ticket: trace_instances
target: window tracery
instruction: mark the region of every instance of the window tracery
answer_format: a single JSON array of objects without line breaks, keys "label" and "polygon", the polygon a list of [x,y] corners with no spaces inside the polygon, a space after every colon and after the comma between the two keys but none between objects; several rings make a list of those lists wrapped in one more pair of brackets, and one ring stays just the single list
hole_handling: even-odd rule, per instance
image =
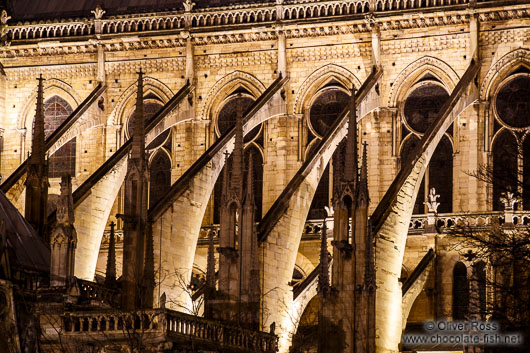
[{"label": "window tracery", "polygon": [[[319,91],[313,101],[309,110],[309,116],[307,120],[308,130],[308,148],[306,156],[317,146],[319,142],[349,103],[350,97],[348,93],[344,88],[334,81],[332,81]],[[335,152],[331,162],[326,167],[322,175],[316,190],[309,210],[308,219],[318,219],[327,217],[324,207],[330,207],[331,192],[333,185],[332,176],[332,172],[337,153]],[[339,147],[338,150],[344,147]]]},{"label": "window tracery", "polygon": [[[255,221],[261,220],[262,214],[263,186],[263,124],[260,124],[251,130],[244,138],[244,169],[243,186],[246,190],[246,176],[248,172],[248,165],[250,152],[252,151],[253,161],[253,187],[256,206]],[[237,109],[242,109],[243,114],[251,106],[255,99],[248,91],[243,88],[237,89],[223,101],[217,115],[215,130],[217,137],[220,137],[232,128],[236,124]],[[213,224],[219,224],[220,220],[220,211],[222,199],[222,190],[224,171],[225,166],[221,171],[214,187],[213,202]],[[230,176],[231,172],[229,169],[228,173]]]},{"label": "window tracery", "polygon": [[522,196],[523,202],[518,207],[525,209],[530,209],[530,140],[528,136],[530,132],[530,74],[522,68],[517,68],[505,79],[501,82],[493,100],[493,111],[494,119],[493,126],[494,136],[492,147],[493,166],[492,170],[493,192],[493,210],[503,210],[503,205],[499,202],[502,193],[511,190]]},{"label": "window tracery", "polygon": [[[49,169],[48,174],[50,178],[55,178],[67,174],[75,177],[76,151],[76,139],[75,137],[60,148],[48,158],[48,163]],[[49,137],[69,116],[74,111],[68,102],[59,96],[53,96],[44,102],[44,120],[45,138]]]},{"label": "window tracery", "polygon": [[[401,133],[401,147],[400,158],[402,166],[412,156],[423,135],[435,120],[442,106],[450,96],[442,84],[433,76],[427,73],[421,80],[411,87],[401,107],[400,113]],[[431,159],[421,183],[415,203],[413,213],[418,214],[426,213],[425,205],[428,189],[434,187],[440,196],[438,213],[452,212],[453,180],[453,166],[452,125],[440,141]]]}]

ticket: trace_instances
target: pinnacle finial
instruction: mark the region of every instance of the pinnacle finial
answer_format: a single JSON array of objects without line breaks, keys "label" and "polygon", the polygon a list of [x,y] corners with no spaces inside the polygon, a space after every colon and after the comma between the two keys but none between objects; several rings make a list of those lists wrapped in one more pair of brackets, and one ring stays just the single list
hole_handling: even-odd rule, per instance
[{"label": "pinnacle finial", "polygon": [[232,163],[231,188],[240,192],[242,191],[243,178],[242,174],[243,168],[243,151],[244,147],[243,136],[243,115],[241,103],[241,94],[239,93],[237,97],[238,101],[236,111],[235,138],[234,153],[233,151]]},{"label": "pinnacle finial", "polygon": [[44,163],[45,157],[45,143],[44,120],[44,111],[43,78],[41,73],[37,79],[38,81],[37,99],[36,106],[36,111],[33,130],[32,142],[31,163],[36,164]]},{"label": "pinnacle finial", "polygon": [[246,199],[249,201],[254,200],[253,176],[253,153],[252,149],[249,153],[248,171],[247,176],[247,178]]},{"label": "pinnacle finial", "polygon": [[67,174],[61,177],[60,188],[60,197],[58,202],[56,215],[58,223],[65,224],[74,225],[74,210],[72,192],[72,187],[71,176]]},{"label": "pinnacle finial", "polygon": [[368,186],[367,158],[367,143],[363,141],[363,150],[361,167],[360,174],[358,189],[358,204],[361,205],[367,206],[369,201]]},{"label": "pinnacle finial", "polygon": [[144,116],[143,91],[143,72],[141,69],[138,73],[138,84],[137,89],[136,108],[134,113],[133,140],[132,154],[133,158],[137,158],[144,159],[145,155],[145,120]]}]

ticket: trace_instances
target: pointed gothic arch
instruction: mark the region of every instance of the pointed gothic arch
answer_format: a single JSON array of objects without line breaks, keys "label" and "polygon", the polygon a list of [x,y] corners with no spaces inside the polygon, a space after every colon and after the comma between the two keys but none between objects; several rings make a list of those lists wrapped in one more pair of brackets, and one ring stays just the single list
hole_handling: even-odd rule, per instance
[{"label": "pointed gothic arch", "polygon": [[[126,120],[136,102],[137,83],[135,80],[120,96],[117,100],[112,111],[109,115],[107,122],[107,125],[120,125]],[[170,88],[166,84],[159,80],[148,76],[144,76],[144,97],[152,94],[157,97],[164,104],[172,98],[174,94]]]},{"label": "pointed gothic arch", "polygon": [[443,85],[449,93],[453,90],[460,78],[452,67],[440,59],[430,56],[424,56],[410,64],[401,71],[391,85],[387,106],[397,108],[412,86],[416,84],[421,78],[427,74],[431,75]]},{"label": "pointed gothic arch", "polygon": [[171,185],[171,171],[172,165],[171,160],[171,156],[166,149],[162,147],[157,150],[151,157],[149,163],[149,207],[150,207],[157,202],[164,196]]},{"label": "pointed gothic arch", "polygon": [[299,88],[293,104],[293,114],[304,114],[304,111],[308,110],[317,92],[333,80],[346,89],[349,90],[354,86],[358,88],[361,86],[361,81],[349,70],[341,66],[334,64],[328,64],[316,70],[307,77]]},{"label": "pointed gothic arch", "polygon": [[215,117],[215,115],[224,100],[232,93],[241,87],[250,93],[250,95],[256,98],[260,96],[265,91],[266,87],[261,81],[251,74],[237,70],[220,79],[212,86],[203,100],[204,102],[200,110],[199,118],[212,121]]},{"label": "pointed gothic arch", "polygon": [[480,99],[484,102],[493,96],[494,92],[500,84],[513,70],[519,66],[524,66],[530,69],[530,49],[520,48],[506,54],[500,58],[490,67],[485,76],[480,87]]}]

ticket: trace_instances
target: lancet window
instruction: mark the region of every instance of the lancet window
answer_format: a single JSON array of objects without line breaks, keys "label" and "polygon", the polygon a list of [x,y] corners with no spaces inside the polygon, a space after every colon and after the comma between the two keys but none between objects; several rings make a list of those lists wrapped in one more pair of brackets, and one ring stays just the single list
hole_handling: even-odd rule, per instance
[{"label": "lancet window", "polygon": [[493,101],[493,128],[494,134],[492,148],[493,166],[492,170],[493,192],[493,210],[502,210],[503,206],[500,201],[502,194],[507,191],[514,192],[523,198],[522,204],[515,205],[520,209],[530,209],[530,140],[528,136],[530,131],[530,70],[525,67],[521,67],[516,70],[501,83]]},{"label": "lancet window", "polygon": [[[408,159],[413,157],[422,137],[436,118],[442,106],[449,96],[447,91],[437,78],[430,74],[426,74],[421,80],[411,87],[407,96],[400,108],[400,123],[401,127],[399,132],[401,136],[400,156],[401,164],[407,163]],[[452,124],[449,129],[443,136],[434,153],[426,170],[420,186],[414,207],[413,214],[426,214],[425,202],[431,188],[436,188],[436,193],[440,195],[438,213],[452,212],[453,184],[453,148],[452,144],[453,130]]]},{"label": "lancet window", "polygon": [[[312,102],[307,121],[307,142],[308,146],[306,156],[310,155],[312,150],[317,147],[319,143],[332,125],[340,116],[340,115],[349,103],[350,97],[349,92],[336,81],[331,81],[319,91]],[[332,179],[333,162],[329,163],[321,177],[313,198],[308,217],[310,219],[324,218],[326,215],[323,207],[330,207],[333,186]]]},{"label": "lancet window", "polygon": [[[76,138],[74,137],[51,155],[48,160],[49,172],[49,178],[55,178],[67,174],[75,177],[76,151]],[[44,120],[45,138],[47,138],[64,122],[73,111],[73,109],[67,101],[58,96],[54,96],[44,101]]]},{"label": "lancet window", "polygon": [[[249,132],[244,138],[244,176],[243,178],[244,188],[247,187],[246,182],[247,178],[249,155],[252,150],[253,162],[253,187],[256,206],[255,218],[257,222],[262,218],[263,181],[263,124],[261,124]],[[215,128],[215,133],[218,138],[230,130],[236,124],[237,109],[241,109],[243,114],[251,105],[255,99],[245,88],[238,88],[221,103],[217,116]],[[222,198],[222,190],[224,171],[224,167],[218,178],[214,187],[213,210],[213,224],[219,224],[220,220],[220,213]],[[229,169],[229,176],[231,172]]]}]

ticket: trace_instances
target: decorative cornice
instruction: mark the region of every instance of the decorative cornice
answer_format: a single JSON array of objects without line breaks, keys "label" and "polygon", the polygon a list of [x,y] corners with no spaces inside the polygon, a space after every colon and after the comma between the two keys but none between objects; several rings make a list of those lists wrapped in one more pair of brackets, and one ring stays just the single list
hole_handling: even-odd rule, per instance
[{"label": "decorative cornice", "polygon": [[483,32],[480,33],[480,46],[497,46],[501,43],[510,43],[527,41],[530,37],[530,29],[526,28],[517,28],[513,29],[509,29],[503,30],[503,29],[491,31]]},{"label": "decorative cornice", "polygon": [[[126,34],[185,29],[208,28],[226,30],[226,26],[262,24],[273,24],[278,21],[287,23],[327,18],[354,18],[367,13],[371,13],[384,30],[459,24],[468,22],[472,10],[478,15],[479,22],[528,17],[530,11],[525,4],[513,5],[509,8],[501,7],[495,8],[497,1],[482,2],[479,9],[471,10],[468,6],[469,0],[464,0],[455,5],[453,0],[440,0],[435,2],[434,6],[428,6],[418,1],[404,3],[400,0],[332,0],[330,1],[301,1],[258,4],[250,4],[198,9],[189,7],[188,11],[153,13],[113,16],[104,18],[104,8],[97,11],[98,16],[90,18],[69,19],[44,22],[18,23],[6,27],[5,32],[7,41],[14,41],[99,35]],[[392,17],[383,18],[387,13],[391,11]],[[417,9],[417,13],[401,12]],[[99,29],[96,34],[96,21]]]},{"label": "decorative cornice", "polygon": [[96,63],[87,63],[85,64],[71,64],[65,65],[39,66],[21,67],[13,68],[5,67],[4,70],[8,80],[24,80],[36,77],[39,73],[46,77],[63,78],[80,77],[87,76],[92,77],[96,75]]},{"label": "decorative cornice", "polygon": [[371,47],[369,43],[365,45],[342,45],[321,47],[301,48],[291,49],[286,52],[290,62],[304,62],[308,60],[317,61],[324,60],[328,61],[330,60],[366,56],[371,54]]},{"label": "decorative cornice", "polygon": [[154,59],[149,59],[130,61],[109,62],[105,63],[105,69],[107,74],[111,74],[117,72],[135,72],[141,69],[147,72],[178,71],[184,70],[185,66],[185,57],[178,57],[176,58]]},{"label": "decorative cornice", "polygon": [[[359,16],[368,2],[363,0],[345,1],[334,1],[293,3],[270,6],[270,4],[260,5],[228,7],[227,9],[194,9],[189,13],[162,13],[120,16],[98,19],[82,19],[43,23],[18,24],[5,28],[7,40],[12,42],[0,50],[0,57],[9,58],[33,56],[62,55],[85,53],[95,53],[99,44],[103,45],[106,51],[117,51],[185,47],[185,40],[178,34],[182,31],[190,31],[195,46],[273,40],[277,40],[278,20],[274,15],[280,7],[286,16],[278,22],[287,38],[303,38],[363,33],[371,31],[370,24]],[[450,25],[466,25],[472,16],[476,16],[481,22],[526,18],[530,18],[530,11],[524,4],[501,7],[485,7],[495,5],[495,1],[481,4],[483,8],[473,10],[457,5],[446,9],[443,5],[450,5],[450,0],[439,0],[443,3],[435,8],[441,11],[433,12],[433,8],[422,8],[415,12],[400,12],[386,13],[387,10],[404,10],[399,7],[402,2],[395,0],[373,2],[377,8],[372,19],[381,31],[389,31]],[[298,20],[321,17],[334,18],[335,22],[311,22]],[[488,43],[496,41],[497,34],[486,32],[480,35]],[[94,20],[102,28],[95,34]],[[191,18],[190,26],[185,26],[185,18]],[[253,23],[260,24],[260,28],[249,28]],[[80,41],[60,41],[77,37]],[[244,28],[234,26],[239,24],[248,26]],[[415,2],[409,6],[408,11],[415,6]],[[513,32],[524,37],[525,33]],[[510,40],[509,33],[505,39]],[[141,37],[146,34],[151,37]]]},{"label": "decorative cornice", "polygon": [[275,64],[277,60],[277,55],[276,51],[261,51],[257,52],[253,52],[233,54],[210,55],[200,56],[196,57],[196,68],[206,68],[211,67],[211,68],[234,67],[241,67],[253,65],[260,65]]},{"label": "decorative cornice", "polygon": [[250,42],[257,41],[276,40],[277,36],[276,31],[271,28],[267,29],[262,28],[256,31],[238,32],[215,33],[205,34],[199,34],[193,35],[192,40],[195,45],[201,45],[222,44],[233,43]]},{"label": "decorative cornice", "polygon": [[384,40],[381,44],[383,54],[396,54],[416,52],[422,52],[443,50],[450,49],[464,49],[468,47],[469,43],[469,36],[466,34],[462,35],[458,34],[453,34],[449,35],[439,36],[424,38],[410,38],[394,40]]}]

